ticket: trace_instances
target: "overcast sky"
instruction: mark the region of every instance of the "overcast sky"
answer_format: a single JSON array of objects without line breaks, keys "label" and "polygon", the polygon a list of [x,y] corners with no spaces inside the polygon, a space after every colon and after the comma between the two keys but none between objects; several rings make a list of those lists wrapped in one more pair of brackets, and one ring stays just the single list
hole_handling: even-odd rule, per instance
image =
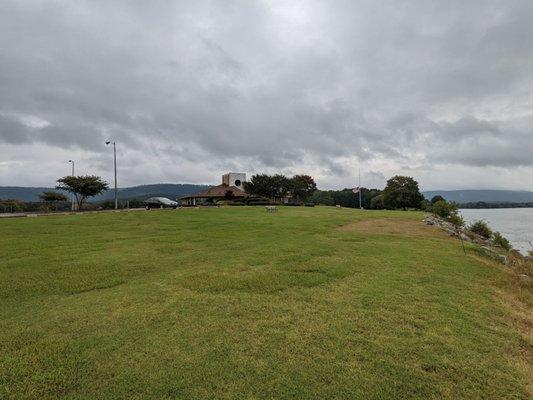
[{"label": "overcast sky", "polygon": [[309,173],[322,189],[355,186],[359,166],[364,186],[382,186],[390,175],[405,174],[415,177],[424,189],[500,188],[533,190],[533,0],[434,0],[218,1],[80,1],[49,1],[1,0],[0,5],[0,185],[52,186],[57,178],[70,173],[69,159],[75,159],[78,174],[99,174],[111,182],[113,174],[112,149],[103,143],[108,139],[117,141],[119,186],[164,182],[218,183],[223,172]]}]

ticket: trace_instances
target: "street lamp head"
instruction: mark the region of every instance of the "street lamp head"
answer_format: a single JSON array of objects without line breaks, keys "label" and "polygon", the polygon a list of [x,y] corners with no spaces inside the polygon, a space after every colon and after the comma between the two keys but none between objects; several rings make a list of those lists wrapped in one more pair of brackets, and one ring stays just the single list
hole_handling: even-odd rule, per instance
[{"label": "street lamp head", "polygon": [[108,145],[111,143],[110,141],[106,141],[105,144]]},{"label": "street lamp head", "polygon": [[72,160],[68,160],[69,163],[72,163],[74,161]]}]

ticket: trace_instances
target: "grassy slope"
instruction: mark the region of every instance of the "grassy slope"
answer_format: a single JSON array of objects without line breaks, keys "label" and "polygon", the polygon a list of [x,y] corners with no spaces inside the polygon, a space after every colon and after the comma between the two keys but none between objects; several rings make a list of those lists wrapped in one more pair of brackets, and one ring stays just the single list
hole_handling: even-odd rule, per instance
[{"label": "grassy slope", "polygon": [[[516,360],[528,345],[510,323],[509,313],[495,293],[511,281],[502,270],[471,255],[464,257],[457,242],[421,224],[419,213],[369,212],[330,208],[282,208],[278,214],[266,214],[263,208],[242,208],[116,213],[0,220],[0,398],[155,398],[470,398],[527,398],[527,373]],[[375,219],[375,223],[353,223],[363,219]]]}]

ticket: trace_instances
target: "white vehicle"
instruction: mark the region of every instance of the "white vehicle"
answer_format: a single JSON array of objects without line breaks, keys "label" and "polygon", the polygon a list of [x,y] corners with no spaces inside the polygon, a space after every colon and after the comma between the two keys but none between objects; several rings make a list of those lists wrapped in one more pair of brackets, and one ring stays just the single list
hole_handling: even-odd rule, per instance
[{"label": "white vehicle", "polygon": [[143,202],[145,206],[146,210],[150,210],[152,208],[166,208],[164,207],[176,209],[178,207],[178,203],[175,201],[162,197],[151,197],[153,198],[149,198]]}]

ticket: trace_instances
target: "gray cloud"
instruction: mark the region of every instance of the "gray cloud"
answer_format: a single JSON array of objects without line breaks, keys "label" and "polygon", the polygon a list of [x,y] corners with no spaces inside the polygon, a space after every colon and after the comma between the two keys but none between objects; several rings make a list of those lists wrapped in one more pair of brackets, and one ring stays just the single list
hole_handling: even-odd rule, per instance
[{"label": "gray cloud", "polygon": [[309,172],[318,177],[321,186],[347,186],[354,178],[355,165],[362,163],[367,179],[383,181],[386,176],[404,170],[422,171],[423,187],[453,186],[453,176],[431,180],[431,170],[454,164],[454,171],[486,166],[513,170],[525,177],[533,170],[532,100],[533,78],[533,4],[528,0],[451,2],[415,0],[406,3],[362,1],[226,2],[193,1],[23,2],[4,0],[0,6],[0,144],[12,152],[0,151],[0,161],[13,162],[19,148],[45,148],[60,159],[50,161],[50,175],[34,176],[15,174],[7,167],[0,169],[0,182],[22,184],[39,181],[43,184],[64,168],[63,159],[78,156],[96,173],[105,174],[108,152],[103,143],[109,137],[118,142],[124,184],[164,181],[206,182],[216,180],[224,170]]}]

